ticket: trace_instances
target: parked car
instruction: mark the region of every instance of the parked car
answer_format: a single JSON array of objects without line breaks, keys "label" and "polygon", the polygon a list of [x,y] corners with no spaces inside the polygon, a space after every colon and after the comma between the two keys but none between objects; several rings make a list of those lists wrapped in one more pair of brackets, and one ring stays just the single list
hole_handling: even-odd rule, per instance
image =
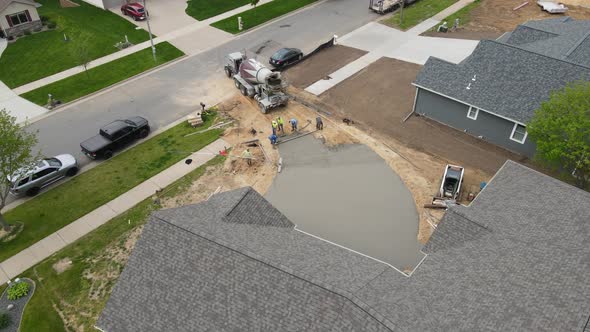
[{"label": "parked car", "polygon": [[106,125],[99,130],[99,134],[81,143],[82,152],[87,156],[92,159],[102,158],[107,159],[112,157],[114,151],[127,145],[137,139],[143,139],[149,135],[150,129],[148,122],[145,118],[138,116],[122,120],[117,120]]},{"label": "parked car", "polygon": [[121,11],[124,16],[128,16],[132,17],[135,21],[141,20],[145,20],[146,19],[148,14],[140,3],[131,3],[121,6]]},{"label": "parked car", "polygon": [[278,68],[286,65],[294,63],[302,59],[303,55],[302,51],[296,48],[283,48],[279,50],[274,54],[270,57],[269,63],[273,66]]},{"label": "parked car", "polygon": [[26,171],[22,170],[17,172],[12,176],[8,176],[8,179],[11,184],[10,191],[12,195],[20,195],[25,194],[29,196],[35,196],[43,188],[67,176],[73,176],[78,173],[79,167],[77,161],[74,156],[67,154],[63,154],[50,158],[44,159],[38,162],[33,169]]}]

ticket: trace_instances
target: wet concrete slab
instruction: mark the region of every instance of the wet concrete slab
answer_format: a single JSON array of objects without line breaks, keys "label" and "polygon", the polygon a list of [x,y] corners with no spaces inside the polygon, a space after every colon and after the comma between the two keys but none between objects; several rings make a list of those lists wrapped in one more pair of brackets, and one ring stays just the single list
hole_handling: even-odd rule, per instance
[{"label": "wet concrete slab", "polygon": [[418,226],[418,216],[411,194],[399,177],[378,155],[365,145],[342,145],[335,148],[328,148],[321,141],[310,136],[280,144],[280,153],[283,159],[283,171],[277,175],[266,197],[271,203],[297,225],[297,229],[390,264],[401,270],[415,267],[424,256],[420,251],[421,247],[417,240]]}]

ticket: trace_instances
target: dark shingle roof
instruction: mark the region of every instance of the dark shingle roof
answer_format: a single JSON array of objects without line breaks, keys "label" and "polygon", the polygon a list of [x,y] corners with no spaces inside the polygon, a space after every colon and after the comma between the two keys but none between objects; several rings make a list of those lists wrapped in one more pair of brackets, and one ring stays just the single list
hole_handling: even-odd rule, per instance
[{"label": "dark shingle roof", "polygon": [[542,102],[548,99],[551,93],[564,87],[571,82],[582,80],[590,80],[590,68],[584,67],[555,59],[494,41],[486,40],[480,42],[471,55],[458,65],[434,57],[430,57],[414,81],[417,85],[504,117],[524,123],[528,123]]},{"label": "dark shingle roof", "polygon": [[[383,264],[302,233],[291,227],[277,227],[271,222],[232,223],[224,220],[226,215],[242,205],[273,210],[261,196],[248,188],[220,194],[201,204],[156,212],[146,226],[97,324],[104,331],[230,330],[319,331],[528,330],[545,331],[582,330],[590,314],[590,284],[586,281],[590,272],[590,194],[509,161],[469,207],[457,206],[449,210],[427,246],[428,256],[409,278]],[[269,211],[249,211],[254,217],[282,219],[280,213]]]},{"label": "dark shingle roof", "polygon": [[590,21],[578,21],[566,17],[561,18],[527,22],[519,26],[512,32],[505,34],[496,41],[481,41],[470,56],[457,65],[432,57],[427,62],[415,81],[417,85],[496,114],[525,124],[529,122],[541,103],[549,98],[551,93],[564,87],[569,83],[581,80],[590,80]]}]

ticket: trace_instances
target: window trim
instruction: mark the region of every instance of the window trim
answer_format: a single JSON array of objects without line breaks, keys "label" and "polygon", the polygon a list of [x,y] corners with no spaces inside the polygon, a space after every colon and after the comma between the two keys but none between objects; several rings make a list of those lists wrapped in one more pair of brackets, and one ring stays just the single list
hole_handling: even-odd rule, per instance
[{"label": "window trim", "polygon": [[[470,106],[467,113],[467,118],[474,120],[478,120],[477,119],[479,112],[479,108],[478,108],[471,106]],[[475,109],[475,116],[473,117],[470,116],[470,113],[472,109]]]},{"label": "window trim", "polygon": [[[510,140],[517,142],[521,144],[524,144],[528,135],[528,131],[526,130],[526,126],[523,125],[518,123],[514,123],[514,125],[510,136]],[[517,128],[519,125],[525,128],[525,132],[522,140],[518,140],[514,138],[514,133],[515,133]]]},{"label": "window trim", "polygon": [[[29,16],[26,11],[22,11],[17,13],[9,14],[8,16],[12,24],[12,28],[13,27],[19,26],[23,24],[30,23],[32,20],[29,19]],[[22,15],[21,14],[25,16],[27,20],[28,21],[23,22],[22,23],[18,15]],[[16,24],[14,24],[13,17],[15,17],[15,15],[20,23]]]}]

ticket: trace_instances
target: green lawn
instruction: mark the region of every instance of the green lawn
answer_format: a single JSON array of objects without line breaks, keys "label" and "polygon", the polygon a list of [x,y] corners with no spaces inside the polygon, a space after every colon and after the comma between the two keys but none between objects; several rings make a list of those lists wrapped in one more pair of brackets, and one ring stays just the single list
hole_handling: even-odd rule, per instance
[{"label": "green lawn", "polygon": [[[24,223],[24,230],[13,240],[6,243],[0,243],[0,261],[3,261],[47,236],[131,189],[156,174],[217,139],[223,130],[217,129],[203,133],[184,137],[187,133],[191,133],[196,130],[183,122],[129,150],[120,154],[90,170],[44,193],[4,214],[5,218],[10,222],[20,221]],[[197,130],[210,126],[214,120],[214,116],[206,116],[204,125]]]},{"label": "green lawn", "polygon": [[318,0],[274,0],[274,1],[267,3],[217,22],[210,24],[212,26],[230,33],[235,34],[239,32],[237,20],[238,15],[243,18],[243,27],[244,31],[264,23],[272,19],[288,13],[295,10],[312,3]]},{"label": "green lawn", "polygon": [[421,0],[403,9],[403,21],[400,25],[400,11],[398,11],[390,18],[382,21],[387,25],[404,30],[408,29],[435,15],[458,1],[459,0]]},{"label": "green lawn", "polygon": [[148,48],[88,70],[88,72],[83,72],[20,95],[32,102],[42,106],[47,104],[48,94],[52,94],[54,98],[65,103],[87,95],[143,72],[154,67],[170,61],[185,54],[167,42],[163,42],[156,45],[157,55],[157,61],[154,63],[151,48]]},{"label": "green lawn", "polygon": [[187,3],[186,13],[191,16],[197,20],[201,21],[211,17],[213,17],[226,12],[242,6],[250,4],[252,0],[188,0]]},{"label": "green lawn", "polygon": [[[90,57],[94,59],[119,51],[114,45],[118,42],[124,41],[125,35],[135,44],[148,40],[148,33],[143,30],[136,30],[133,24],[111,12],[103,10],[79,0],[73,0],[80,5],[79,7],[61,8],[58,0],[37,0],[42,5],[38,10],[39,14],[48,17],[50,21],[57,23],[57,29],[53,31],[42,32],[21,38],[10,44],[0,58],[0,80],[12,88],[40,79],[76,66],[76,57],[73,51],[74,46],[80,33],[85,33],[91,37],[91,42],[88,51]],[[64,42],[63,37],[64,32],[72,40]]]},{"label": "green lawn", "polygon": [[[103,309],[115,283],[126,262],[120,255],[104,254],[115,252],[129,254],[129,249],[124,245],[131,234],[136,234],[147,219],[150,213],[158,208],[148,198],[125,213],[115,218],[22,274],[33,279],[37,284],[37,290],[27,306],[20,330],[22,332],[67,331],[56,309],[70,320],[67,330],[92,331],[97,318]],[[164,190],[163,197],[172,197],[203,174],[208,166],[220,164],[225,158],[218,156]],[[59,274],[51,267],[60,259],[68,259],[72,261],[71,268]],[[91,273],[98,281],[84,277]]]},{"label": "green lawn", "polygon": [[[475,8],[481,4],[480,0],[474,0],[476,1],[472,3],[461,9],[455,13],[442,20],[448,22],[449,27],[452,27],[455,21],[458,17],[460,21],[458,26],[462,26],[470,22],[471,16],[471,11]],[[432,30],[436,31],[437,27],[436,27]]]}]

